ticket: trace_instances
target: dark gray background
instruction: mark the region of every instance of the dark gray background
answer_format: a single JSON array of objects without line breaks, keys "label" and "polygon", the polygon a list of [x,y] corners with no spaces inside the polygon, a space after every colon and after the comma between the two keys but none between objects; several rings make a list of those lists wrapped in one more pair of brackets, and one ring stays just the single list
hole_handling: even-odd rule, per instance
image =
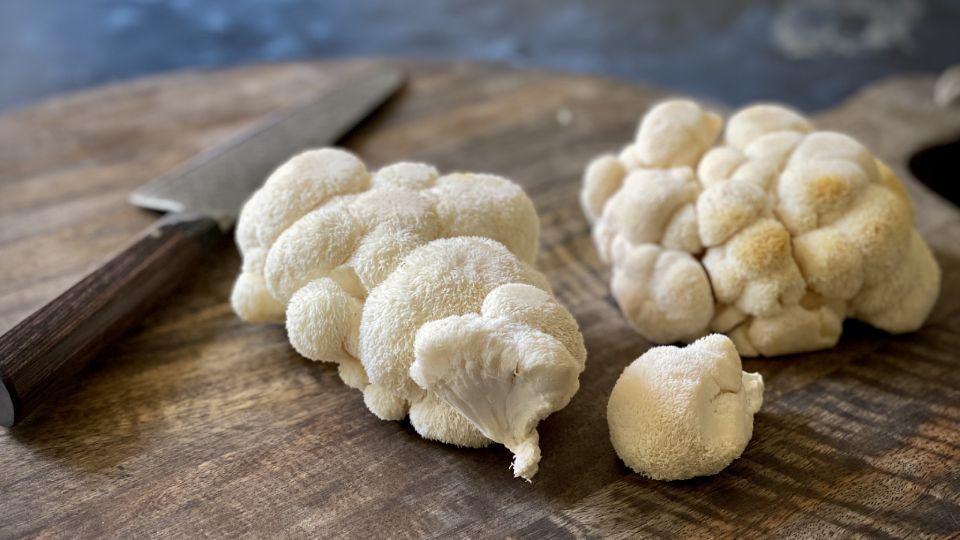
[{"label": "dark gray background", "polygon": [[741,0],[604,0],[600,1],[546,0],[484,2],[479,0],[428,0],[420,1],[360,0],[318,1],[295,0],[0,0],[0,111],[66,91],[171,69],[205,68],[290,59],[376,55],[482,59],[592,73],[657,84],[736,105],[759,99],[781,100],[809,111],[830,106],[870,80],[905,72],[938,72],[960,60],[960,0],[925,1],[919,0],[795,0],[748,2]]}]

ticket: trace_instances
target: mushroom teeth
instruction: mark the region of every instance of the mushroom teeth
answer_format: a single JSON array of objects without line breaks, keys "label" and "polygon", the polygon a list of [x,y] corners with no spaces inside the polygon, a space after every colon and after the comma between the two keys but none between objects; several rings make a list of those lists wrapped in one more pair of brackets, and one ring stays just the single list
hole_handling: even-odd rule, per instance
[{"label": "mushroom teeth", "polygon": [[425,324],[417,332],[415,342],[415,360],[410,369],[410,376],[419,386],[441,398],[473,423],[488,438],[504,445],[514,453],[513,470],[515,476],[529,480],[537,473],[540,456],[536,426],[541,419],[566,406],[579,387],[578,376],[582,368],[559,340],[528,325],[497,317],[468,314],[449,317]]}]

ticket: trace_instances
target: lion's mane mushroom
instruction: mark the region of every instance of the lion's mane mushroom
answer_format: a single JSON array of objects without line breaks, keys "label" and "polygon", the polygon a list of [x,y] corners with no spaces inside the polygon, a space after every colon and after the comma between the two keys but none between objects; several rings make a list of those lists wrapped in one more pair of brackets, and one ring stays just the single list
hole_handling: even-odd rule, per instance
[{"label": "lion's mane mushroom", "polygon": [[395,164],[370,175],[358,158],[342,150],[324,149],[302,153],[281,166],[243,208],[236,232],[244,263],[231,297],[236,313],[250,322],[285,322],[291,344],[306,358],[337,363],[343,382],[363,391],[365,405],[382,420],[399,420],[408,416],[416,431],[426,438],[462,446],[481,447],[495,440],[515,452],[514,474],[528,480],[537,472],[540,455],[536,426],[541,419],[565,406],[577,391],[586,353],[576,321],[554,298],[545,277],[531,266],[538,248],[539,222],[531,202],[517,185],[497,176],[463,173],[440,176],[432,166],[412,163]]},{"label": "lion's mane mushroom", "polygon": [[739,355],[730,338],[714,333],[682,348],[667,346],[654,347],[632,362],[622,373],[615,385],[608,402],[607,415],[611,441],[618,456],[634,471],[657,480],[681,480],[718,473],[741,455],[752,436],[754,415],[762,406],[763,382],[760,374],[743,372]]},{"label": "lion's mane mushroom", "polygon": [[625,315],[645,338],[657,343],[688,342],[711,331],[729,334],[743,356],[771,356],[833,347],[839,338],[844,317],[854,317],[893,334],[918,329],[931,311],[939,292],[940,270],[929,249],[913,226],[913,209],[905,190],[892,171],[849,135],[815,130],[805,118],[787,108],[757,104],[734,114],[727,123],[722,144],[713,146],[723,127],[720,117],[689,101],[669,101],[653,107],[642,120],[635,140],[618,155],[603,155],[589,164],[585,172],[580,202],[593,227],[593,235],[600,259],[613,265],[611,289]]}]

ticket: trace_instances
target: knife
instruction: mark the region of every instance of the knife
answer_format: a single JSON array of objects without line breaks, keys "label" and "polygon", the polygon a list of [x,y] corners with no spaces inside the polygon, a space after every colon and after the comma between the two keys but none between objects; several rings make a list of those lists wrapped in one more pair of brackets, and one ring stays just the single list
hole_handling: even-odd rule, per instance
[{"label": "knife", "polygon": [[389,99],[403,85],[403,72],[382,66],[368,69],[340,82],[316,101],[271,117],[245,135],[199,155],[170,174],[156,178],[132,193],[130,203],[144,208],[169,212],[131,244],[73,286],[0,337],[0,425],[10,428],[56,392],[57,386],[87,365],[100,349],[112,341],[147,311],[151,304],[168,293],[197,266],[205,252],[233,226],[242,204],[276,166],[300,149],[333,144]]}]

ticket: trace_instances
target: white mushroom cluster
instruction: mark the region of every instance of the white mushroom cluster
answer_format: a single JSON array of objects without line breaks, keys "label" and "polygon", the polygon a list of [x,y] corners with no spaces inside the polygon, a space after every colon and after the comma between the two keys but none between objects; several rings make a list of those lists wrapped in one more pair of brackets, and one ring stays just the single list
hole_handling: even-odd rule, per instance
[{"label": "white mushroom cluster", "polygon": [[758,373],[743,373],[740,358],[732,341],[724,335],[714,334],[702,338],[683,348],[668,346],[654,347],[632,362],[622,373],[615,385],[608,402],[607,415],[611,441],[618,456],[634,471],[657,480],[680,480],[716,474],[741,455],[753,435],[753,415],[759,411],[763,400],[763,379]]},{"label": "white mushroom cluster", "polygon": [[462,446],[481,447],[494,440],[515,452],[514,473],[529,480],[536,472],[540,456],[536,427],[541,419],[565,406],[578,389],[586,355],[581,334],[573,317],[556,301],[544,276],[531,267],[538,249],[539,221],[532,203],[519,186],[499,176],[463,173],[442,176],[430,165],[400,162],[371,174],[357,157],[341,149],[317,149],[299,154],[277,169],[242,208],[236,234],[244,264],[232,292],[232,304],[238,316],[250,322],[285,322],[292,347],[309,359],[339,363],[339,375],[346,384],[363,391],[366,406],[382,420],[407,418],[422,437]]},{"label": "white mushroom cluster", "polygon": [[611,290],[623,312],[644,337],[656,343],[688,342],[713,331],[728,334],[743,356],[771,356],[828,348],[837,344],[845,317],[852,317],[894,334],[918,329],[931,311],[939,292],[941,270],[913,224],[913,208],[903,186],[890,169],[853,138],[836,132],[818,131],[801,115],[780,106],[756,105],[737,112],[727,122],[691,101],[673,100],[654,106],[642,119],[635,141],[616,155],[604,155],[591,162],[585,172],[581,198],[600,258],[612,266]]}]

